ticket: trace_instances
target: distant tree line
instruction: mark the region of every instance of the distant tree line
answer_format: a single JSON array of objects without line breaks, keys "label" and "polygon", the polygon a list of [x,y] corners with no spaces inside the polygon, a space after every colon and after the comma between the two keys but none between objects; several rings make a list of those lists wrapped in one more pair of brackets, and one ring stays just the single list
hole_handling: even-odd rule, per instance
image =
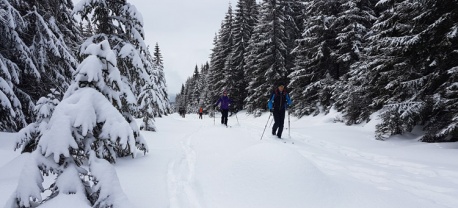
[{"label": "distant tree line", "polygon": [[238,110],[245,109],[250,113],[266,109],[266,104],[273,87],[279,83],[285,83],[293,101],[291,112],[298,117],[328,113],[332,107],[343,113],[344,122],[349,125],[357,124],[368,121],[374,112],[379,112],[381,121],[376,128],[376,138],[382,140],[392,135],[401,134],[412,131],[417,125],[424,129],[425,135],[421,140],[425,142],[445,142],[458,140],[458,1],[414,0],[264,0],[258,4],[253,0],[239,0],[234,13],[230,5],[219,31],[214,40],[214,47],[208,63],[196,70],[183,86],[177,98],[177,105],[195,112],[200,105],[209,108],[223,90],[227,90],[236,103],[234,108]]}]

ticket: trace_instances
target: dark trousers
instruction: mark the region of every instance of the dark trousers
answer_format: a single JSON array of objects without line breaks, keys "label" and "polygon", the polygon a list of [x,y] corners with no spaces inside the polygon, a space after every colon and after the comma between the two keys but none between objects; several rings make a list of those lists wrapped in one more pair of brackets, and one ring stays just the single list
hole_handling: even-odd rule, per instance
[{"label": "dark trousers", "polygon": [[202,113],[199,113],[199,119],[202,119]]},{"label": "dark trousers", "polygon": [[221,119],[221,123],[226,125],[227,127],[228,115],[228,109],[221,109],[222,116]]},{"label": "dark trousers", "polygon": [[[285,112],[285,110],[274,110],[273,113],[274,120],[274,124],[272,130],[272,134],[275,135],[275,134],[280,138],[282,134],[284,126]],[[277,130],[278,128],[278,132]]]}]

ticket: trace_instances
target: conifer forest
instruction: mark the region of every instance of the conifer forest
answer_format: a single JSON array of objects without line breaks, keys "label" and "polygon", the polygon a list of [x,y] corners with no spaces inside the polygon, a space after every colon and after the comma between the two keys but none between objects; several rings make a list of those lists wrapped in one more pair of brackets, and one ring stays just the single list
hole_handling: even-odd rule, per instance
[{"label": "conifer forest", "polygon": [[[135,157],[149,153],[148,141],[140,131],[157,131],[156,124],[158,118],[179,111],[196,114],[201,106],[207,114],[216,112],[215,103],[225,90],[233,101],[230,111],[236,115],[240,110],[255,118],[267,110],[267,103],[276,86],[285,85],[292,102],[287,114],[297,118],[340,112],[333,122],[342,122],[349,126],[367,123],[373,119],[378,119],[374,135],[376,140],[385,140],[394,135],[405,134],[421,128],[421,142],[458,142],[458,0],[238,0],[235,5],[229,4],[219,29],[215,34],[208,62],[189,67],[195,72],[183,83],[173,106],[169,100],[165,75],[164,59],[158,42],[153,47],[145,43],[144,18],[134,5],[125,0],[81,0],[75,4],[70,0],[0,0],[0,132],[15,140],[14,150],[27,154],[18,182],[5,207],[34,207],[69,196],[83,200],[89,207],[129,207],[113,166],[118,158]],[[187,139],[180,142],[186,153],[178,162],[175,175],[173,162],[162,172],[173,177],[171,187],[183,187],[181,179],[191,178],[195,171],[189,167],[196,154],[191,147],[192,135],[168,134]],[[169,126],[176,130],[180,120],[176,119]],[[160,154],[171,153],[168,145]],[[180,175],[183,171],[188,166],[188,176]],[[172,195],[172,202],[179,195]],[[189,185],[195,181],[184,181]]]},{"label": "conifer forest", "polygon": [[114,89],[119,92],[128,89],[128,93],[124,92],[116,95],[132,106],[121,109],[121,112],[127,112],[136,117],[147,117],[152,118],[169,114],[171,110],[168,99],[163,68],[163,58],[158,44],[151,48],[144,43],[143,19],[135,7],[125,1],[81,1],[79,5],[74,6],[71,0],[27,1],[23,0],[0,0],[0,130],[13,132],[19,130],[32,123],[51,115],[40,115],[40,108],[50,109],[61,101],[79,72],[78,67],[88,55],[85,51],[90,44],[107,40],[115,53],[117,66],[127,89]]},{"label": "conifer forest", "polygon": [[277,84],[284,83],[293,102],[289,113],[298,117],[328,113],[332,107],[344,115],[340,120],[348,125],[353,125],[367,122],[374,113],[378,112],[377,119],[382,120],[376,129],[376,139],[383,140],[392,135],[401,134],[412,131],[414,127],[420,127],[425,131],[422,142],[446,142],[458,140],[458,1],[454,0],[266,0],[259,2],[252,0],[239,0],[234,8],[230,5],[213,42],[214,46],[208,62],[195,67],[194,73],[182,86],[182,90],[177,96],[177,105],[188,112],[196,112],[201,106],[210,111],[214,110],[212,106],[223,91],[227,90],[234,103],[232,111],[248,110],[249,114],[267,110],[267,100]]}]

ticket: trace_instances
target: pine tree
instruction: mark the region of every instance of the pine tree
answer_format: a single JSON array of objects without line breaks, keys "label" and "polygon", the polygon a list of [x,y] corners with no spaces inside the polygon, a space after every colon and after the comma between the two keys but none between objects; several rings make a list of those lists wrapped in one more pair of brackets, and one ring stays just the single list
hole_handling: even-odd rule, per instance
[{"label": "pine tree", "polygon": [[185,86],[183,83],[182,86],[181,90],[179,94],[177,94],[176,99],[176,111],[179,111],[177,112],[182,113],[186,108],[186,96],[185,98],[186,91]]},{"label": "pine tree", "polygon": [[139,115],[137,103],[141,88],[149,79],[147,68],[153,67],[152,59],[144,42],[143,23],[142,15],[137,10],[135,6],[123,0],[118,1],[104,0],[97,1],[87,0],[82,0],[75,7],[75,12],[81,15],[83,20],[90,21],[95,28],[95,35],[86,40],[81,47],[81,51],[84,51],[87,46],[98,42],[107,40],[113,47],[114,54],[117,58],[117,65],[122,76],[123,86],[127,88],[121,96],[121,104],[115,105],[129,123],[135,133],[137,143],[141,143],[143,139],[138,127],[132,115]]},{"label": "pine tree", "polygon": [[231,89],[231,91],[234,109],[240,110],[243,109],[244,100],[247,95],[246,91],[247,83],[244,77],[245,68],[246,60],[246,50],[248,47],[248,42],[252,34],[255,24],[256,26],[257,20],[258,8],[255,0],[239,0],[237,3],[234,20],[233,27],[233,45],[231,57],[232,58],[233,80],[233,85],[234,85]]},{"label": "pine tree", "polygon": [[186,86],[186,109],[187,113],[191,113],[193,114],[197,112],[197,103],[200,101],[196,100],[195,96],[197,93],[195,92],[197,83],[195,78],[194,77],[194,73],[193,76],[188,79]]},{"label": "pine tree", "polygon": [[[282,3],[284,12],[285,20],[285,34],[286,36],[285,43],[288,52],[285,56],[285,64],[287,71],[288,76],[293,70],[295,62],[294,53],[292,53],[297,44],[296,41],[302,37],[302,33],[304,30],[305,12],[306,8],[303,0],[284,0]],[[291,90],[291,88],[288,89]]]},{"label": "pine tree", "polygon": [[228,11],[222,23],[218,35],[218,39],[215,38],[216,43],[214,47],[213,52],[211,56],[210,66],[211,70],[211,82],[213,86],[212,94],[215,98],[221,94],[223,90],[230,90],[234,85],[233,69],[232,56],[231,57],[233,42],[233,19],[232,8],[233,7],[229,6]]},{"label": "pine tree", "polygon": [[[136,156],[137,148],[143,152],[147,151],[146,142],[138,140],[137,132],[133,131],[130,124],[116,107],[122,108],[122,95],[129,94],[128,89],[123,82],[117,64],[116,57],[107,40],[100,43],[87,46],[83,53],[88,55],[77,69],[75,79],[65,94],[64,99],[55,107],[54,112],[45,127],[41,128],[41,133],[36,150],[31,153],[31,157],[21,174],[18,187],[7,204],[7,207],[33,207],[43,204],[50,203],[54,200],[62,200],[63,195],[72,198],[93,207],[126,207],[131,206],[122,191],[114,169],[108,162],[114,163],[118,157],[123,157],[128,155]],[[56,176],[50,178],[52,184],[46,189],[50,191],[49,197],[43,199],[41,195],[44,191],[44,177],[51,174]]]},{"label": "pine tree", "polygon": [[200,91],[200,98],[201,102],[199,104],[201,108],[202,106],[204,110],[212,109],[212,106],[214,102],[215,101],[211,99],[210,94],[210,90],[208,86],[210,85],[209,80],[209,69],[210,67],[208,63],[205,63],[201,68],[201,74],[199,82],[201,86]]},{"label": "pine tree", "polygon": [[[358,109],[360,104],[367,105],[367,107],[351,112],[350,116],[351,120],[366,120],[373,111],[385,108],[382,115],[382,124],[378,125],[377,136],[378,140],[387,137],[383,134],[401,133],[411,130],[421,119],[421,115],[426,106],[426,102],[422,98],[423,88],[410,81],[419,78],[420,72],[416,65],[408,55],[415,44],[414,42],[415,32],[413,29],[418,22],[414,21],[418,16],[422,14],[422,2],[406,0],[404,1],[389,1],[379,2],[377,5],[381,12],[373,26],[368,38],[369,42],[366,49],[367,53],[362,61],[356,63],[352,68],[350,81],[350,85],[355,87],[350,88],[348,91],[359,97],[362,103],[351,102],[357,105],[356,107],[349,106],[348,109]],[[396,121],[401,118],[403,122]]]},{"label": "pine tree", "polygon": [[250,112],[257,109],[266,109],[266,101],[270,95],[273,85],[277,84],[277,82],[288,82],[287,74],[288,70],[286,64],[286,56],[289,52],[285,43],[287,37],[285,33],[285,20],[283,2],[282,0],[266,0],[262,2],[261,7],[259,21],[255,28],[251,39],[247,58],[252,60],[256,59],[256,61],[248,61],[246,65],[247,72],[250,76],[250,81],[248,87],[248,92],[249,96],[245,99],[246,103],[245,107]]},{"label": "pine tree", "polygon": [[57,106],[62,98],[62,94],[57,90],[52,89],[51,93],[50,93],[45,97],[40,98],[37,102],[34,111],[35,116],[35,121],[19,131],[18,134],[15,150],[21,149],[21,153],[34,151],[37,147],[40,138],[43,132],[45,132],[48,124],[56,106]]},{"label": "pine tree", "polygon": [[[216,83],[220,82],[218,81],[224,79],[224,76],[221,69],[224,67],[224,61],[220,55],[220,48],[221,48],[218,43],[218,36],[216,35],[213,41],[214,48],[213,46],[212,52],[210,56],[210,65],[208,78],[209,82],[210,83],[208,87],[209,89],[209,96],[211,100],[216,100],[219,95],[220,95],[220,90],[222,89],[219,89]],[[211,106],[206,106],[212,108],[214,108]]]},{"label": "pine tree", "polygon": [[141,88],[149,78],[146,67],[150,67],[152,63],[148,60],[147,47],[144,41],[143,20],[142,16],[135,6],[124,0],[117,1],[105,0],[94,1],[90,0],[83,0],[76,5],[74,11],[81,16],[84,21],[91,22],[94,29],[94,35],[86,40],[81,47],[83,50],[88,45],[99,42],[107,39],[113,47],[116,55],[121,75],[125,77],[123,80],[130,88],[133,94],[123,99],[124,107],[122,111],[126,119],[133,120],[129,114],[137,114],[136,102],[136,98],[140,93]]},{"label": "pine tree", "polygon": [[449,1],[441,2],[426,0],[422,6],[424,12],[418,16],[417,22],[422,24],[416,24],[414,28],[416,35],[411,38],[415,43],[409,53],[409,59],[412,60],[416,67],[421,69],[419,75],[407,83],[416,87],[409,87],[415,90],[419,87],[425,88],[419,91],[423,94],[422,101],[426,103],[425,108],[420,114],[423,118],[418,120],[425,123],[426,134],[421,140],[425,142],[443,142],[458,141],[458,71],[458,55],[457,51],[458,47],[458,26],[456,20],[458,18],[457,1]]},{"label": "pine tree", "polygon": [[[0,131],[15,131],[26,125],[26,118],[25,116],[33,105],[32,101],[28,95],[18,88],[18,86],[21,82],[20,78],[24,72],[39,76],[35,66],[30,58],[30,52],[27,46],[20,37],[20,34],[26,29],[26,23],[19,12],[7,0],[1,0],[0,3]],[[20,102],[26,100],[29,102]]]},{"label": "pine tree", "polygon": [[333,26],[334,30],[338,31],[337,36],[338,41],[337,45],[336,61],[339,66],[339,70],[336,77],[341,77],[349,71],[351,65],[357,61],[359,61],[362,54],[365,40],[363,39],[369,31],[376,18],[375,13],[373,10],[374,4],[372,0],[365,1],[359,0],[340,0],[340,4],[339,12]]},{"label": "pine tree", "polygon": [[303,35],[302,39],[298,40],[298,45],[293,51],[296,56],[294,70],[289,76],[291,79],[291,99],[300,104],[295,106],[294,113],[298,116],[321,113],[329,111],[331,104],[330,102],[332,94],[322,90],[325,86],[324,84],[325,80],[332,78],[336,80],[338,76],[334,51],[337,44],[336,33],[333,29],[339,9],[339,2],[334,0],[330,1],[314,1],[312,0],[307,2],[306,18]]},{"label": "pine tree", "polygon": [[[27,27],[22,38],[29,48],[31,57],[40,75],[40,76],[26,74],[20,78],[24,81],[18,86],[31,97],[35,101],[44,96],[53,88],[63,94],[70,84],[71,77],[74,72],[78,62],[75,57],[75,47],[81,43],[80,33],[75,20],[72,15],[73,4],[71,1],[49,0],[51,1],[30,1],[16,2],[16,7],[21,13],[27,23]],[[27,117],[33,117],[31,114]]]},{"label": "pine tree", "polygon": [[[34,102],[49,92],[53,88],[63,93],[70,83],[71,74],[73,73],[77,63],[73,50],[80,40],[79,31],[71,14],[73,6],[71,1],[49,1],[45,2],[31,1],[11,1],[11,4],[6,1],[1,1],[2,8],[0,24],[2,28],[2,41],[0,53],[2,64],[10,69],[2,71],[2,76],[9,77],[5,82],[9,84],[9,89],[2,87],[11,101],[17,98],[20,102],[14,101],[13,105],[15,118],[5,118],[5,123],[2,122],[3,130],[13,131],[21,128],[28,122],[33,121],[33,116]],[[12,110],[7,110],[9,115],[11,115]]]},{"label": "pine tree", "polygon": [[199,71],[197,64],[194,69],[194,72],[190,80],[188,88],[189,89],[188,106],[188,112],[193,113],[197,113],[201,102],[200,95],[202,87],[203,87],[199,81],[200,81],[201,75]]},{"label": "pine tree", "polygon": [[153,55],[154,63],[156,68],[157,80],[156,84],[158,88],[159,99],[158,101],[159,111],[161,113],[157,116],[161,117],[163,115],[167,115],[171,113],[171,109],[170,104],[168,97],[166,81],[164,72],[164,68],[163,59],[158,43],[156,43]]},{"label": "pine tree", "polygon": [[367,39],[364,38],[369,34],[373,23],[376,19],[374,10],[375,1],[345,0],[341,0],[340,12],[335,21],[334,30],[338,31],[337,36],[337,43],[335,52],[336,62],[338,69],[339,79],[335,82],[337,83],[332,98],[335,105],[338,111],[342,111],[347,124],[349,125],[362,122],[367,121],[371,113],[368,107],[371,103],[363,97],[359,85],[352,85],[350,74],[351,66],[356,63],[365,58],[364,49],[367,45]]},{"label": "pine tree", "polygon": [[146,82],[142,87],[140,93],[138,97],[138,106],[140,110],[137,115],[143,119],[142,123],[140,126],[140,130],[151,131],[156,131],[156,127],[154,123],[154,117],[161,115],[159,106],[158,101],[160,98],[159,92],[157,88],[157,68],[152,57],[147,50],[146,52],[147,58],[148,62],[147,62],[145,67],[150,78],[144,81]]}]

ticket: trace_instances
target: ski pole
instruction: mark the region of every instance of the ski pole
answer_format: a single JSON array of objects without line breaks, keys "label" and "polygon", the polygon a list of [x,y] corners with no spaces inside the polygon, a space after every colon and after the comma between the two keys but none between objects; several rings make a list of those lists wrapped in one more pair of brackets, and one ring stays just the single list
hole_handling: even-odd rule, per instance
[{"label": "ski pole", "polygon": [[214,125],[216,125],[215,121],[216,113],[216,107],[214,107],[214,111],[213,115],[214,119]]},{"label": "ski pole", "polygon": [[266,124],[263,132],[260,140],[262,140],[264,134],[267,127],[269,121],[272,114],[273,113],[270,113],[268,119],[267,123]]},{"label": "ski pole", "polygon": [[237,122],[240,127],[239,119],[238,121],[237,113],[235,113],[235,114],[237,121]]},{"label": "ski pole", "polygon": [[290,130],[291,129],[290,126],[290,112],[288,108],[288,134],[290,139],[291,139]]}]

